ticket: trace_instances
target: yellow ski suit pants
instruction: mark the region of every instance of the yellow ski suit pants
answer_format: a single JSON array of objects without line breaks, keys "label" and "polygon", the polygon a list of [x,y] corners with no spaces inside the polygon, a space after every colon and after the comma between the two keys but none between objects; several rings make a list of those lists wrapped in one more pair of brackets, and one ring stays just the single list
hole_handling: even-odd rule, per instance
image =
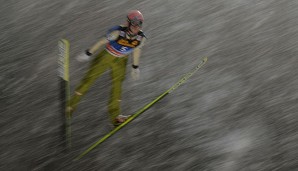
[{"label": "yellow ski suit pants", "polygon": [[109,113],[110,118],[112,123],[115,123],[115,119],[120,113],[120,109],[121,91],[122,83],[125,78],[127,60],[127,56],[119,58],[112,55],[105,50],[104,50],[96,56],[91,63],[89,70],[81,81],[79,86],[76,88],[75,93],[70,100],[69,104],[71,108],[71,114],[76,108],[83,95],[87,92],[90,87],[99,76],[109,69],[111,69],[112,85],[112,89],[108,107]]}]

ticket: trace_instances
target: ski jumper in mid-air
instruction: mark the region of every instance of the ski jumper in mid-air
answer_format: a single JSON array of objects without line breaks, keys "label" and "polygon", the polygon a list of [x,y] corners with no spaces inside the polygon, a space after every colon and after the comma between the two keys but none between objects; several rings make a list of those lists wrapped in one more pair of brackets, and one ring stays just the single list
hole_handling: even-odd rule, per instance
[{"label": "ski jumper in mid-air", "polygon": [[138,79],[140,75],[139,64],[139,60],[141,52],[141,48],[144,44],[146,37],[141,29],[143,24],[144,20],[143,16],[139,10],[133,10],[128,13],[127,17],[127,21],[126,25],[121,25],[111,28],[108,32],[105,37],[101,38],[96,44],[89,49],[85,51],[86,52],[77,58],[82,61],[88,59],[97,52],[97,50],[104,46],[104,48],[91,62],[90,68],[76,89],[74,94],[71,98],[67,110],[72,114],[75,110],[77,106],[83,95],[87,92],[90,87],[99,76],[109,69],[111,69],[112,85],[112,89],[108,107],[110,120],[116,126],[126,121],[129,116],[125,116],[120,114],[121,89],[122,83],[125,78],[127,60],[130,53],[133,57],[132,62],[132,69],[131,74],[134,80]]}]

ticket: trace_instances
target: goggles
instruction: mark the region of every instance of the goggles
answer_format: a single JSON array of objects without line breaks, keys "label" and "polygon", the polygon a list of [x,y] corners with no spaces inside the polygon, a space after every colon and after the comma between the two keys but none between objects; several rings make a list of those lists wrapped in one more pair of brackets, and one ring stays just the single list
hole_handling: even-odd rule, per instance
[{"label": "goggles", "polygon": [[129,22],[132,26],[137,27],[142,27],[142,23],[144,23],[140,20],[136,19],[132,20],[129,20]]}]

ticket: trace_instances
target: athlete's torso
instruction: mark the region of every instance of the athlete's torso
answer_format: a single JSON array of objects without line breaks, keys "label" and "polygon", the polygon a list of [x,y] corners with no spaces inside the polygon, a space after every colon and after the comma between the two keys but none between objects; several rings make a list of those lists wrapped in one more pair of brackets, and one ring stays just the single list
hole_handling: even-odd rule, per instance
[{"label": "athlete's torso", "polygon": [[[143,39],[145,36],[143,32],[141,30],[134,38],[130,39],[126,34],[127,27],[121,26],[116,26],[114,27],[108,31],[107,38],[109,41],[109,43],[107,43],[106,48],[107,51],[114,56],[119,57],[123,57],[128,55],[133,52],[134,48],[135,48],[139,47],[142,43]],[[118,37],[110,39],[109,38],[109,34],[114,31],[119,31],[119,33]]]}]

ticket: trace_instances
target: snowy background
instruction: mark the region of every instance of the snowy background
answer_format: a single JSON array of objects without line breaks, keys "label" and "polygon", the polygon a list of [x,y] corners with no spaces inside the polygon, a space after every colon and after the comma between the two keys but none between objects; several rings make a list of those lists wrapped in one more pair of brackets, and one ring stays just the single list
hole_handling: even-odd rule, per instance
[{"label": "snowy background", "polygon": [[[78,170],[82,171],[105,170],[158,170],[247,171],[269,171],[280,170],[291,171],[298,170],[298,99],[298,0],[145,0],[141,1],[125,0],[120,1],[112,0],[66,0],[62,1],[40,0],[6,1],[2,0],[0,9],[0,54],[0,108],[1,112],[0,127],[0,170],[50,170]],[[74,57],[91,46],[112,26],[124,23],[126,14],[130,9],[140,9],[145,17],[144,31],[149,39],[143,50],[140,67],[142,76],[140,80],[134,82],[129,75],[130,67],[123,88],[122,111],[124,115],[132,114],[168,89],[186,73],[198,64],[203,56],[209,57],[208,63],[185,84],[159,102],[108,140],[96,148],[80,160],[73,163],[73,159],[110,130],[107,109],[108,98],[111,86],[109,71],[98,79],[80,104],[73,118],[73,150],[67,154],[61,152],[61,129],[62,121],[59,111],[57,67],[57,41],[62,38],[69,39],[71,46],[71,85],[72,93],[88,67],[88,63],[78,63]]]}]

